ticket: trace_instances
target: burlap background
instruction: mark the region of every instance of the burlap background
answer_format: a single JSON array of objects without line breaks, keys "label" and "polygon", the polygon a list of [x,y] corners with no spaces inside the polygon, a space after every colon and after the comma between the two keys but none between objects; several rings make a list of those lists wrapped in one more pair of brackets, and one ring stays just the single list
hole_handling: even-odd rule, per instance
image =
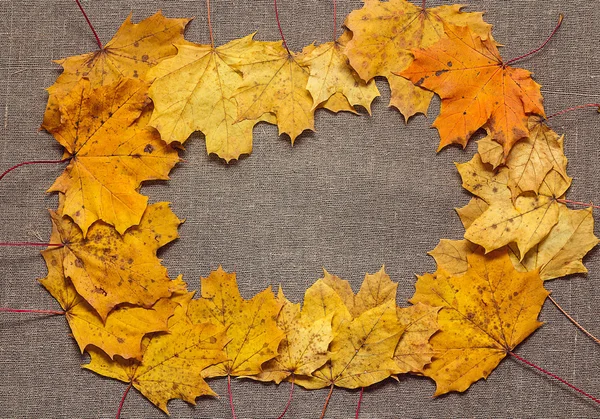
[{"label": "burlap background", "polygon": [[[198,289],[198,279],[220,264],[238,273],[242,295],[249,297],[266,286],[282,284],[292,300],[299,301],[306,287],[320,276],[322,266],[348,280],[357,288],[365,272],[375,272],[383,263],[393,279],[400,282],[398,300],[402,305],[413,293],[414,274],[434,269],[433,260],[425,254],[442,238],[460,238],[463,230],[452,208],[465,204],[469,197],[462,189],[453,162],[469,160],[476,148],[472,145],[464,152],[455,147],[436,155],[437,132],[428,128],[432,120],[419,116],[405,126],[397,112],[386,107],[390,92],[381,81],[382,97],[375,102],[373,118],[317,112],[316,133],[304,134],[292,149],[287,138],[278,138],[276,128],[262,123],[255,130],[253,155],[229,166],[205,154],[202,135],[194,135],[187,144],[186,161],[174,170],[170,183],[155,183],[142,189],[154,201],[169,200],[178,216],[188,219],[181,229],[182,238],[161,253],[172,274],[183,273],[191,288]],[[48,134],[38,131],[47,97],[44,88],[52,84],[60,70],[50,60],[94,50],[94,40],[73,0],[0,0],[0,168],[26,160],[61,157],[59,148]],[[62,317],[0,314],[0,417],[113,417],[125,385],[80,369],[82,359]],[[598,1],[581,0],[473,1],[469,10],[485,10],[508,59],[538,46],[554,26],[560,11],[566,14],[564,26],[545,50],[519,64],[535,72],[543,88],[548,112],[600,99],[600,62],[598,58],[600,9]],[[508,358],[483,382],[476,383],[468,392],[432,399],[433,382],[413,377],[387,381],[366,391],[361,418],[437,417],[600,417],[600,408],[573,391]],[[548,303],[540,318],[548,323],[518,348],[517,352],[598,396],[600,392],[600,347],[584,336]],[[46,209],[56,207],[56,198],[43,193],[62,169],[39,166],[16,171],[0,183],[1,240],[46,240],[51,229]],[[588,110],[554,119],[551,126],[567,136],[566,149],[574,182],[569,194],[572,199],[599,201],[599,116]],[[83,2],[103,41],[108,41],[131,9],[136,22],[161,8],[168,17],[197,16],[186,31],[188,40],[208,43],[205,2],[185,0],[90,0]],[[58,305],[35,281],[47,271],[35,248],[3,248],[0,255],[0,307],[55,309]],[[271,0],[213,0],[214,39],[220,44],[255,31],[260,40],[279,40]],[[332,37],[331,0],[280,1],[281,19],[290,47],[296,50],[313,41],[326,42]],[[557,301],[598,336],[600,253],[593,251],[586,261],[591,274],[547,283]],[[289,385],[273,386],[236,379],[233,388],[239,418],[278,417],[288,397]],[[169,404],[173,417],[230,418],[225,379],[211,381],[221,399],[200,398],[196,409],[178,400]],[[327,391],[297,391],[287,418],[317,418]],[[336,389],[328,413],[329,418],[352,418],[359,393]],[[160,417],[164,416],[134,390],[126,401],[122,417]],[[339,1],[339,22],[353,9],[361,7],[360,0]],[[438,113],[435,101],[430,115]],[[430,1],[431,6],[450,2]]]}]

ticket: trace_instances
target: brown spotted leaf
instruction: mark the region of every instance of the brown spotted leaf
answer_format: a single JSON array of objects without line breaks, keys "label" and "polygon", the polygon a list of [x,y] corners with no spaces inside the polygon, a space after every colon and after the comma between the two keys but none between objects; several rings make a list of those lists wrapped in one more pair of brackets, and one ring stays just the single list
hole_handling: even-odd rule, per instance
[{"label": "brown spotted leaf", "polygon": [[46,252],[61,254],[57,258],[62,261],[64,276],[70,279],[77,291],[100,316],[105,321],[109,313],[120,304],[128,304],[150,308],[160,299],[169,297],[173,292],[185,291],[185,284],[182,280],[170,281],[166,269],[156,255],[157,249],[178,237],[177,228],[181,222],[172,212],[167,203],[157,203],[149,206],[143,216],[139,226],[128,231],[122,236],[113,227],[101,222],[96,223],[89,229],[87,237],[83,236],[81,229],[67,217],[58,212],[51,212],[53,227],[51,239],[53,243],[64,243],[64,247],[51,249]]},{"label": "brown spotted leaf", "polygon": [[44,126],[66,150],[71,162],[49,190],[65,193],[64,213],[74,220],[86,236],[91,225],[99,219],[114,226],[121,234],[130,227],[139,224],[149,199],[138,192],[142,182],[148,180],[167,180],[171,168],[180,161],[177,151],[164,143],[155,129],[146,126],[152,109],[147,107],[147,83],[133,80],[123,80],[93,90],[89,80],[82,79],[61,102],[61,124],[56,127]]},{"label": "brown spotted leaf", "polygon": [[485,254],[479,251],[469,255],[467,272],[463,275],[452,275],[440,268],[433,274],[428,273],[418,278],[415,294],[410,301],[414,304],[421,303],[431,306],[441,307],[438,318],[441,331],[432,336],[430,343],[435,353],[433,360],[424,370],[424,375],[434,379],[437,385],[435,396],[452,391],[464,391],[472,384],[482,378],[487,378],[505,356],[542,324],[536,319],[548,294],[537,271],[523,273],[516,271],[505,249]]}]

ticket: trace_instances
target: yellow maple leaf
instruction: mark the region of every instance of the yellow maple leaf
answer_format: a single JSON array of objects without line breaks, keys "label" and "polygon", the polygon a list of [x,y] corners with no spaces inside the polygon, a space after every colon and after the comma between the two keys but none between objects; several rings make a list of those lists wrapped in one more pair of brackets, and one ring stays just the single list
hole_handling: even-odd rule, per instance
[{"label": "yellow maple leaf", "polygon": [[142,353],[142,338],[149,333],[167,331],[167,321],[173,314],[177,304],[174,300],[167,298],[161,298],[150,308],[123,306],[112,311],[104,321],[90,305],[79,295],[69,279],[65,277],[63,269],[63,253],[50,248],[42,253],[48,267],[48,275],[39,281],[59,303],[65,312],[65,317],[82,354],[91,344],[100,349],[112,359],[116,354],[126,359],[134,358],[141,359]]},{"label": "yellow maple leaf", "polygon": [[54,128],[44,126],[66,150],[71,159],[69,165],[49,190],[65,193],[64,213],[75,221],[86,236],[90,226],[99,219],[114,226],[120,234],[130,227],[138,224],[147,205],[147,198],[138,192],[141,182],[147,180],[166,180],[171,169],[180,160],[177,151],[164,143],[156,131],[146,126],[151,111],[147,107],[147,83],[130,79],[121,81],[93,90],[88,80],[82,79],[61,102],[61,124]]},{"label": "yellow maple leaf", "polygon": [[237,122],[238,114],[237,102],[231,97],[242,81],[242,75],[229,65],[233,62],[240,63],[235,59],[254,43],[250,35],[216,48],[210,45],[203,45],[186,42],[176,44],[178,52],[175,57],[165,60],[148,72],[148,78],[154,81],[148,93],[154,103],[155,109],[149,124],[157,129],[161,134],[161,138],[168,143],[175,142],[184,143],[191,133],[198,130],[205,134],[207,153],[214,153],[228,162],[252,151],[252,129],[259,120],[275,123],[275,118],[267,113],[254,119]]},{"label": "yellow maple leaf", "polygon": [[418,278],[416,291],[410,302],[442,307],[438,319],[441,330],[432,337],[430,342],[435,352],[434,360],[424,368],[424,375],[434,379],[437,385],[435,396],[452,391],[464,391],[473,383],[488,376],[504,357],[542,324],[536,319],[548,294],[537,272],[522,273],[515,270],[504,248],[486,255],[480,252],[469,254],[467,273],[456,276],[439,269],[433,274],[428,273]]},{"label": "yellow maple leaf", "polygon": [[440,329],[437,320],[440,307],[434,307],[419,303],[403,308],[397,307],[397,315],[400,323],[404,325],[404,330],[398,343],[395,349],[393,358],[399,367],[399,373],[407,373],[422,374],[425,366],[431,363],[432,358],[435,354],[434,350],[429,342],[431,337]]},{"label": "yellow maple leaf", "polygon": [[117,357],[113,360],[100,351],[92,347],[88,349],[92,360],[83,367],[101,375],[128,383],[134,387],[159,408],[168,414],[167,404],[170,399],[179,398],[191,404],[195,404],[195,399],[203,395],[216,396],[215,392],[208,386],[203,377],[204,369],[227,359],[223,349],[228,340],[224,328],[209,323],[201,324],[192,324],[186,316],[187,303],[192,295],[188,295],[180,300],[182,305],[170,320],[168,333],[160,333],[144,339],[143,357],[141,361],[127,360]]},{"label": "yellow maple leaf", "polygon": [[508,168],[502,168],[495,173],[489,165],[485,165],[478,154],[469,162],[456,165],[463,180],[463,187],[489,204],[488,208],[478,217],[471,222],[465,233],[465,238],[470,241],[483,246],[487,252],[515,242],[522,257],[532,248],[547,236],[550,231],[558,221],[559,203],[555,200],[564,194],[570,183],[553,169],[546,175],[537,196],[531,194],[519,196],[514,202],[508,185]]},{"label": "yellow maple leaf", "polygon": [[278,384],[283,380],[289,377],[292,382],[297,374],[307,376],[326,363],[328,359],[328,347],[333,338],[332,327],[333,312],[316,319],[300,310],[300,304],[293,304],[285,297],[280,286],[278,299],[282,307],[277,318],[277,325],[285,333],[285,338],[281,341],[278,349],[279,355],[263,364],[261,373],[257,375],[248,377],[261,381],[273,381]]},{"label": "yellow maple leaf", "polygon": [[242,82],[233,96],[238,105],[238,122],[246,120],[257,121],[265,114],[270,113],[276,116],[279,134],[288,134],[293,144],[297,136],[305,130],[314,130],[314,119],[313,100],[309,92],[306,88],[309,77],[309,71],[300,65],[295,56],[283,46],[282,41],[274,42],[267,42],[251,40],[249,45],[245,48],[243,53],[231,60],[230,65],[243,73]]},{"label": "yellow maple leaf", "polygon": [[352,316],[346,304],[338,292],[331,285],[331,275],[325,270],[325,278],[318,280],[306,290],[302,314],[308,322],[315,322],[324,317],[332,316],[332,330],[335,335],[341,326],[352,320]]},{"label": "yellow maple leaf", "polygon": [[[353,388],[365,387],[404,371],[393,358],[400,339],[407,326],[399,321],[396,303],[396,292],[397,284],[392,282],[382,268],[378,273],[366,276],[360,291],[355,296],[348,282],[325,271],[325,277],[316,282],[307,292],[303,309],[310,313],[318,312],[329,315],[334,314],[334,336],[329,349],[330,353],[329,362],[317,370],[310,376],[294,376],[294,382],[306,388],[313,389],[334,386]],[[407,345],[411,339],[407,337]]]},{"label": "yellow maple leaf", "polygon": [[204,373],[204,377],[233,376],[248,376],[255,375],[261,372],[261,365],[276,356],[279,343],[285,336],[275,321],[282,305],[275,298],[270,287],[256,295],[251,300],[244,300],[239,292],[235,273],[229,274],[219,267],[216,271],[212,271],[208,277],[201,279],[201,298],[190,302],[188,315],[192,322],[199,324],[209,322],[226,329],[230,340],[224,350],[227,357],[226,361],[208,368]]},{"label": "yellow maple leaf", "polygon": [[[334,42],[325,43],[317,46],[311,45],[305,47],[298,57],[302,65],[309,67],[310,74],[306,88],[310,92],[313,99],[313,110],[320,107],[336,112],[343,110],[356,113],[354,106],[361,105],[371,114],[371,102],[380,95],[374,80],[367,82],[363,81],[348,63],[348,59],[344,53],[345,46],[351,38],[351,33],[346,31]],[[330,105],[329,101],[335,95],[337,95]]]},{"label": "yellow maple leaf", "polygon": [[168,297],[174,292],[181,292],[187,287],[182,280],[171,281],[156,254],[160,247],[178,237],[177,228],[181,222],[172,212],[166,203],[157,203],[149,206],[143,216],[139,226],[128,231],[122,236],[112,227],[102,222],[95,223],[89,230],[87,237],[83,236],[81,229],[68,218],[57,212],[51,212],[53,227],[51,238],[53,243],[63,243],[65,247],[48,249],[47,253],[59,253],[63,266],[64,276],[70,279],[78,293],[92,306],[102,319],[106,320],[109,313],[117,306],[124,303],[150,308],[160,299]]},{"label": "yellow maple leaf", "polygon": [[553,169],[559,173],[567,180],[571,181],[566,172],[567,160],[563,151],[563,144],[564,136],[560,137],[537,117],[530,117],[529,122],[530,135],[515,145],[506,159],[506,165],[509,170],[509,181],[508,185],[514,197],[529,191],[537,194],[547,174]]},{"label": "yellow maple leaf", "polygon": [[546,280],[557,278],[576,273],[587,273],[586,269],[582,262],[582,258],[593,248],[598,244],[598,239],[594,234],[594,221],[592,209],[572,210],[564,206],[560,206],[557,224],[553,227],[548,236],[533,248],[521,259],[517,250],[514,245],[509,246],[509,254],[517,270],[525,272],[539,270],[541,279]]},{"label": "yellow maple leaf", "polygon": [[444,25],[446,35],[436,43],[426,48],[412,50],[415,58],[410,66],[397,74],[407,78],[417,85],[428,89],[438,94],[441,99],[441,110],[433,125],[437,128],[441,138],[439,148],[455,143],[465,147],[472,135],[481,128],[486,127],[493,139],[503,145],[504,155],[507,157],[514,144],[530,135],[528,120],[530,115],[538,115],[544,117],[543,100],[540,90],[541,86],[533,80],[529,71],[509,66],[501,59],[496,43],[489,39],[481,38],[478,34],[468,27]]},{"label": "yellow maple leaf", "polygon": [[353,35],[345,50],[351,64],[363,80],[368,81],[377,76],[387,77],[392,91],[390,106],[396,107],[404,116],[406,120],[417,113],[426,113],[430,103],[433,93],[414,85],[407,80],[394,74],[406,69],[413,60],[411,50],[418,47],[426,48],[436,43],[444,32],[444,23],[462,26],[468,26],[483,39],[491,39],[491,26],[483,21],[482,13],[473,12],[465,13],[460,10],[465,6],[459,5],[441,6],[428,9],[424,9],[404,0],[392,0],[385,2],[377,0],[366,0],[363,8],[350,13],[345,22],[345,26],[349,28]]},{"label": "yellow maple leaf", "polygon": [[48,89],[49,99],[44,118],[43,125],[49,130],[61,124],[59,105],[82,78],[88,79],[93,88],[109,85],[127,78],[146,80],[146,74],[150,68],[169,56],[175,55],[177,51],[173,44],[183,39],[183,34],[185,27],[191,19],[179,19],[165,18],[160,11],[137,24],[131,23],[131,13],[118,30],[112,40],[105,44],[103,48],[97,51],[55,61],[65,69],[53,85]]},{"label": "yellow maple leaf", "polygon": [[434,259],[438,268],[442,269],[449,274],[456,276],[465,274],[468,268],[467,255],[474,252],[478,246],[466,240],[457,240],[441,239],[437,246],[432,251],[428,252]]},{"label": "yellow maple leaf", "polygon": [[489,205],[482,199],[477,197],[473,197],[468,204],[463,207],[455,209],[465,229],[469,228],[471,224],[489,208]]}]

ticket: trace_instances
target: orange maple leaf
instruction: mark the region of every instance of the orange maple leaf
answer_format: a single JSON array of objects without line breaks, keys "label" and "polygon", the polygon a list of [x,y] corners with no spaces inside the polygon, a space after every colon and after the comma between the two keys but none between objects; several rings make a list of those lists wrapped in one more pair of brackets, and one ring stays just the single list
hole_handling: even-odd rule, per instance
[{"label": "orange maple leaf", "polygon": [[166,18],[160,11],[136,24],[132,23],[130,14],[118,30],[113,38],[100,50],[54,61],[63,67],[64,71],[57,79],[53,85],[48,88],[49,98],[43,121],[44,127],[53,127],[60,124],[60,103],[83,77],[88,79],[93,88],[104,86],[128,78],[146,80],[145,76],[148,70],[162,60],[176,54],[177,50],[173,44],[182,40],[185,27],[191,19],[178,19]]},{"label": "orange maple leaf", "polygon": [[494,140],[503,145],[504,153],[506,157],[514,144],[521,139],[529,136],[528,119],[531,114],[545,116],[540,86],[532,79],[530,71],[511,67],[502,59],[495,43],[491,40],[481,38],[468,27],[445,25],[446,36],[442,37],[437,43],[425,49],[413,49],[415,60],[406,70],[396,73],[407,78],[418,86],[428,89],[438,94],[442,101],[440,114],[432,125],[438,129],[441,139],[439,149],[453,143],[461,144],[464,148],[471,136],[481,128],[486,128]]}]

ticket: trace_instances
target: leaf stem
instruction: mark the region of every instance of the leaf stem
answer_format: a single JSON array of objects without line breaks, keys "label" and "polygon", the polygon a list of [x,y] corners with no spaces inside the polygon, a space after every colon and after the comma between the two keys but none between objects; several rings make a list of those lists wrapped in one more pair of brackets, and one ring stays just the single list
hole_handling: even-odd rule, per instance
[{"label": "leaf stem", "polygon": [[59,315],[63,315],[67,314],[63,311],[51,310],[46,310],[24,309],[18,309],[4,308],[0,308],[0,312],[17,313],[31,313],[40,314]]},{"label": "leaf stem", "polygon": [[512,352],[513,351],[508,351],[509,355],[531,367],[532,367],[567,386],[574,390],[593,401],[600,404],[600,399],[597,398],[589,394],[570,383],[562,378],[552,373],[529,361]]},{"label": "leaf stem", "polygon": [[291,53],[289,49],[285,38],[282,29],[280,21],[278,9],[277,0],[274,0],[274,6],[276,19],[281,37],[283,42],[283,44],[287,51],[290,56],[292,54]]},{"label": "leaf stem", "polygon": [[116,415],[116,419],[120,419],[121,412],[126,398],[133,384],[133,382],[130,382],[123,395],[118,408]]},{"label": "leaf stem", "polygon": [[207,12],[207,17],[210,39],[212,48],[214,48],[214,42],[212,25],[211,20],[211,15],[210,0],[206,0]]},{"label": "leaf stem", "polygon": [[334,43],[337,39],[337,0],[333,0],[333,41]]},{"label": "leaf stem", "polygon": [[426,8],[426,0],[422,0],[422,9],[425,10]]},{"label": "leaf stem", "polygon": [[71,160],[71,157],[68,158],[60,160],[49,160],[29,161],[23,162],[16,165],[4,171],[0,176],[0,180],[1,180],[9,173],[14,170],[18,168],[26,165],[41,164],[59,164],[67,162]]},{"label": "leaf stem", "polygon": [[595,342],[600,345],[600,339],[597,338],[588,331],[571,316],[549,295],[548,298],[559,310],[562,314],[566,316],[571,322],[585,334]]},{"label": "leaf stem", "polygon": [[95,37],[100,50],[102,50],[103,46],[101,41],[96,31],[86,13],[79,0],[75,0],[88,25],[92,31]]},{"label": "leaf stem", "polygon": [[554,29],[550,35],[542,44],[542,45],[526,54],[512,59],[504,63],[505,67],[506,66],[510,65],[527,57],[536,53],[545,47],[547,43],[551,40],[561,26],[564,18],[565,17],[560,13],[558,22]]},{"label": "leaf stem", "polygon": [[282,413],[281,414],[277,419],[283,419],[283,418],[285,415],[291,404],[293,395],[294,387],[294,380],[292,375],[291,387],[288,400],[286,405]]},{"label": "leaf stem", "polygon": [[327,408],[331,398],[334,387],[334,384],[332,383],[327,397],[324,404],[323,409],[321,414],[320,419],[324,419]]},{"label": "leaf stem", "polygon": [[360,394],[357,406],[355,415],[355,419],[359,419],[361,406],[362,401],[364,392],[364,387],[361,387]]},{"label": "leaf stem", "polygon": [[229,400],[230,405],[233,419],[237,419],[237,417],[235,411],[233,399],[232,395],[231,384],[231,377],[228,373],[227,380],[227,384]]},{"label": "leaf stem", "polygon": [[587,103],[589,104],[580,105],[562,110],[551,115],[546,117],[546,120],[550,119],[557,116],[573,111],[586,108],[593,107],[597,108],[599,113],[600,113],[600,103]]},{"label": "leaf stem", "polygon": [[588,203],[566,199],[556,199],[556,201],[562,203],[566,204],[569,203],[569,204],[585,206],[594,208],[599,209],[600,209],[600,206],[592,204],[593,203]]}]

